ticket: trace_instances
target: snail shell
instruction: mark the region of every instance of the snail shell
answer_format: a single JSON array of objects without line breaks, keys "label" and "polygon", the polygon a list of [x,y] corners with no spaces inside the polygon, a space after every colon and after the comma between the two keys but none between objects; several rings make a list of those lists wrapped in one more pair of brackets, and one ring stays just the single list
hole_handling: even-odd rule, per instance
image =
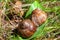
[{"label": "snail shell", "polygon": [[18,28],[18,32],[22,37],[27,38],[33,35],[36,30],[36,27],[32,21],[28,19],[26,19],[21,22],[23,23],[20,23]]},{"label": "snail shell", "polygon": [[47,14],[43,11],[39,9],[35,9],[32,13],[32,20],[35,25],[38,26],[45,22],[47,18]]}]

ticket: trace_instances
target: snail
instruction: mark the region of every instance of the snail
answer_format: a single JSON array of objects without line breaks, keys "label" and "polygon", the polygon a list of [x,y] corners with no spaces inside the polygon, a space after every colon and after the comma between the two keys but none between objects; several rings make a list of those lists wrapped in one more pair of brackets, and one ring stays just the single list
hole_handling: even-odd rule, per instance
[{"label": "snail", "polygon": [[43,11],[39,9],[35,9],[34,11],[33,9],[31,21],[30,19],[26,19],[20,22],[17,29],[18,30],[18,34],[24,38],[28,38],[32,36],[36,31],[38,26],[45,22],[47,18],[47,14]]},{"label": "snail", "polygon": [[32,20],[35,25],[38,26],[45,22],[47,18],[47,14],[43,11],[37,8],[38,9],[33,10],[32,15]]},{"label": "snail", "polygon": [[18,29],[17,27],[18,33],[18,34],[22,36],[23,38],[27,38],[33,35],[36,30],[36,27],[32,21],[28,19],[23,20],[21,23],[19,23]]}]

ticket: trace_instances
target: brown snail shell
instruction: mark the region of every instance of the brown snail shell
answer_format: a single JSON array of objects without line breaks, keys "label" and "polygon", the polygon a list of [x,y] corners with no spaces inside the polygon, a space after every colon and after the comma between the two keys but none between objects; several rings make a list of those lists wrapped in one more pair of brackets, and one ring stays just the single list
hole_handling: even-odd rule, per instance
[{"label": "brown snail shell", "polygon": [[18,35],[19,33],[22,37],[27,38],[33,35],[36,30],[36,27],[31,20],[27,19],[26,19],[22,21],[23,22],[19,24],[18,31]]},{"label": "brown snail shell", "polygon": [[39,9],[35,9],[32,13],[32,20],[35,25],[38,26],[45,22],[47,18],[47,14],[43,11]]}]

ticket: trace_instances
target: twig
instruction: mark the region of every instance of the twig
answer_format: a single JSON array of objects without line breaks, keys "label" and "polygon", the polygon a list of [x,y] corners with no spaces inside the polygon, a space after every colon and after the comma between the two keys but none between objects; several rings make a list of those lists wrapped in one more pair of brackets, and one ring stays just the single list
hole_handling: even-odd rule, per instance
[{"label": "twig", "polygon": [[6,6],[7,2],[3,2],[6,4],[4,4],[2,12],[4,12],[2,14],[6,16],[10,23],[15,27],[15,25],[13,24],[5,13],[6,13]]}]

